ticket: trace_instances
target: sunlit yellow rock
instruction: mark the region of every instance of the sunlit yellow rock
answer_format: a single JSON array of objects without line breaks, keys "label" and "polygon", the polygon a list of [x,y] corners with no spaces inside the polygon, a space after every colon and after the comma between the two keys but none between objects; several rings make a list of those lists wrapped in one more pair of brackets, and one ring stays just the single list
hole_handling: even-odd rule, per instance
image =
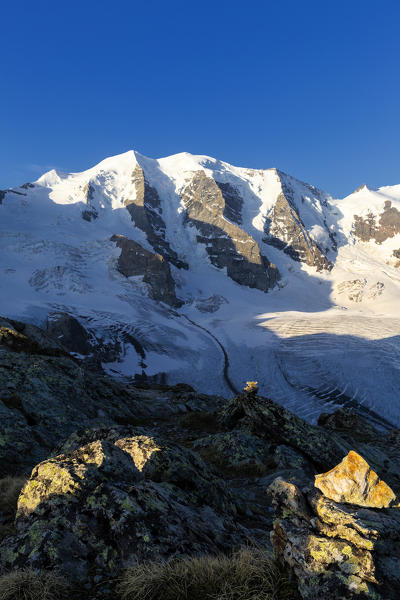
[{"label": "sunlit yellow rock", "polygon": [[258,382],[256,381],[248,381],[246,382],[246,386],[244,389],[245,392],[250,393],[257,393],[258,391]]},{"label": "sunlit yellow rock", "polygon": [[344,502],[366,507],[385,508],[391,505],[396,498],[395,494],[389,486],[383,481],[378,476],[361,456],[354,451],[350,451],[346,457],[335,467],[326,473],[320,474],[315,476],[315,485],[326,497],[338,502]]}]

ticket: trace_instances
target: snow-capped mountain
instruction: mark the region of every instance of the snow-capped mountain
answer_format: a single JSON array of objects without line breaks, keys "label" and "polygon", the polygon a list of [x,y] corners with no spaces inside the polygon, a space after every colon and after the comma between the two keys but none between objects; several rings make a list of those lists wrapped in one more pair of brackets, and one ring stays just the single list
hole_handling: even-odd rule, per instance
[{"label": "snow-capped mountain", "polygon": [[69,349],[100,365],[112,375],[191,383],[201,391],[228,396],[248,380],[259,380],[261,391],[310,420],[340,403],[356,403],[399,425],[400,407],[396,397],[400,382],[400,185],[371,190],[364,186],[341,201],[276,169],[257,170],[236,167],[206,156],[183,153],[154,161],[132,151],[109,158],[83,173],[48,172],[33,183],[0,192],[0,315],[32,322],[53,332]]}]

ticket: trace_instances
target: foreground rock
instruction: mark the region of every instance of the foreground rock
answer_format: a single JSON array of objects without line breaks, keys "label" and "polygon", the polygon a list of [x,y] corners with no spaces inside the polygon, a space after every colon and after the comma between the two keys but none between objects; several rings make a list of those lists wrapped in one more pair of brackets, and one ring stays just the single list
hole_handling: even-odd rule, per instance
[{"label": "foreground rock", "polygon": [[[390,600],[400,597],[400,528],[399,509],[391,506],[400,492],[400,431],[378,432],[355,412],[345,408],[320,418],[320,426],[312,426],[269,399],[258,396],[256,382],[249,382],[245,392],[230,400],[198,394],[189,385],[141,387],[115,381],[84,369],[58,342],[36,327],[4,319],[0,324],[0,475],[28,473],[35,467],[19,500],[16,533],[8,533],[0,545],[0,564],[3,572],[30,565],[35,569],[58,569],[91,587],[95,581],[104,582],[123,567],[137,561],[185,555],[231,551],[249,542],[266,548],[275,515],[266,490],[270,485],[276,512],[273,541],[276,552],[295,570],[303,599],[362,598],[362,594]],[[315,474],[330,470],[315,479],[326,495],[314,486]],[[61,314],[60,328],[66,324]]]},{"label": "foreground rock", "polygon": [[[244,393],[233,398],[224,409],[221,420],[224,426],[230,429],[235,428],[245,429],[273,444],[284,444],[293,448],[320,471],[327,470],[339,463],[348,452],[355,450],[366,459],[373,469],[381,475],[398,496],[400,492],[400,430],[394,429],[387,432],[377,431],[356,412],[349,409],[341,409],[329,416],[325,415],[321,421],[322,427],[316,427],[306,422],[270,399],[260,397],[253,393]],[[343,426],[344,419],[353,425],[347,429]]]},{"label": "foreground rock", "polygon": [[[390,488],[373,473],[365,461],[353,452],[329,473],[316,477],[316,486],[341,499],[363,501],[365,506],[358,507],[353,504],[338,503],[322,494],[310,481],[308,485],[296,485],[278,477],[269,488],[276,515],[271,540],[276,554],[293,569],[298,579],[299,592],[304,600],[337,600],[369,598],[388,600],[398,599],[400,594],[400,578],[398,566],[400,562],[400,508],[379,508],[390,503],[394,495]],[[351,473],[351,485],[349,488],[349,473]]]},{"label": "foreground rock", "polygon": [[152,299],[163,302],[171,306],[176,307],[182,306],[183,302],[177,298],[175,290],[175,284],[169,264],[162,255],[150,252],[134,241],[122,235],[113,235],[110,241],[114,241],[121,250],[121,253],[117,263],[118,271],[126,277],[139,276],[143,278],[143,282],[149,285],[149,294]]},{"label": "foreground rock", "polygon": [[83,433],[81,439],[75,438],[77,449],[40,463],[33,471],[19,498],[16,523],[18,535],[0,547],[1,563],[6,570],[24,567],[39,569],[61,569],[71,580],[94,581],[98,578],[107,578],[125,566],[151,559],[169,558],[176,555],[197,554],[229,550],[245,542],[245,532],[235,524],[236,508],[227,486],[213,474],[204,462],[194,452],[165,441],[140,429],[134,430],[113,428]]},{"label": "foreground rock", "polygon": [[352,450],[342,461],[342,462],[327,473],[317,475],[315,479],[315,485],[326,497],[338,502],[344,502],[372,508],[386,508],[390,506],[396,498],[395,494],[385,482],[379,479],[378,475],[373,471],[365,460],[360,455]]},{"label": "foreground rock", "polygon": [[149,389],[140,389],[126,383],[122,383],[86,370],[53,338],[37,327],[2,318],[0,322],[0,476],[29,473],[33,466],[43,460],[72,433],[82,428],[104,427],[135,424],[152,419],[176,419],[176,415],[195,410],[214,410],[224,401],[220,398],[198,394],[189,386],[155,386]]}]

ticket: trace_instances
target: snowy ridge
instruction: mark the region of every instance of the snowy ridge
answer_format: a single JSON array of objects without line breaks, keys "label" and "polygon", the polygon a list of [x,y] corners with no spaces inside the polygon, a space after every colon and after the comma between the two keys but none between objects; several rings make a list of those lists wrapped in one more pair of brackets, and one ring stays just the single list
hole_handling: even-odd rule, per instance
[{"label": "snowy ridge", "polygon": [[[105,370],[115,376],[130,377],[137,375],[165,379],[171,383],[186,381],[202,391],[230,396],[231,392],[223,375],[226,358],[211,332],[227,352],[230,379],[239,390],[247,380],[258,380],[263,394],[268,395],[310,420],[342,403],[356,403],[400,425],[400,407],[394,401],[400,381],[400,234],[397,230],[397,213],[400,209],[400,185],[383,187],[373,191],[365,187],[340,200],[275,169],[256,170],[233,166],[210,157],[183,153],[155,160],[131,151],[109,158],[81,173],[48,172],[33,183],[0,193],[0,314],[44,326],[51,311],[64,311],[76,317],[98,341],[118,347],[118,356],[102,362]],[[200,203],[217,196],[227,209],[218,218],[254,240],[263,256],[279,269],[280,279],[267,293],[240,283],[211,261],[206,241],[198,242],[198,230],[187,224],[184,192],[202,170],[215,196],[200,196]],[[136,202],[139,210],[152,210],[164,225],[153,234],[165,237],[165,242],[189,268],[179,268],[169,263],[182,308],[174,309],[149,297],[149,288],[142,275],[126,277],[118,270],[119,249],[110,239],[115,233],[136,242],[149,252],[155,253],[150,237],[126,209],[127,202]],[[291,242],[304,244],[304,253],[314,241],[333,268],[318,270],[287,249]],[[268,232],[280,201],[279,223],[285,222],[285,238],[269,241]],[[151,192],[142,191],[132,173],[141,173]],[[211,238],[219,227],[208,223]],[[226,232],[216,242],[230,241]],[[242,243],[232,238],[233,250]],[[290,239],[302,231],[302,240]]]}]

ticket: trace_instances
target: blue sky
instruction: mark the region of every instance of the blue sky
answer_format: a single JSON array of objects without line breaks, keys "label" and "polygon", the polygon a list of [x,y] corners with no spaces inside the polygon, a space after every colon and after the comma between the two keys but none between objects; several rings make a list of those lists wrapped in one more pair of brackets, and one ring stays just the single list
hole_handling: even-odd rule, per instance
[{"label": "blue sky", "polygon": [[0,99],[0,189],[33,180],[49,168],[80,171],[107,157],[133,148],[148,156],[159,157],[183,151],[207,154],[238,165],[259,168],[276,167],[316,185],[337,196],[344,196],[362,183],[374,186],[400,183],[400,3],[393,1],[252,0],[241,2],[220,0],[180,1],[71,0],[60,2],[14,0],[1,5]]}]

